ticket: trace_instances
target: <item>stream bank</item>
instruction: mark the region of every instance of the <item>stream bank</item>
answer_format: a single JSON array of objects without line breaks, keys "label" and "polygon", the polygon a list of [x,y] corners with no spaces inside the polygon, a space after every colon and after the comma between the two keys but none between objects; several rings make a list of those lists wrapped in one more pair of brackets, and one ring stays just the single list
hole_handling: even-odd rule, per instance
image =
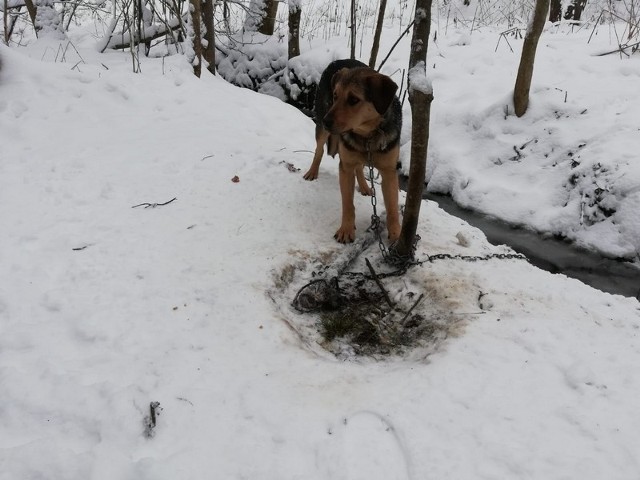
[{"label": "stream bank", "polygon": [[559,273],[574,278],[602,291],[640,299],[640,268],[628,262],[606,258],[595,252],[580,248],[565,241],[513,226],[507,223],[480,213],[459,207],[449,195],[427,193],[422,196],[437,203],[446,212],[463,220],[482,231],[490,243],[507,245],[517,252],[525,255],[533,265],[553,273]]}]

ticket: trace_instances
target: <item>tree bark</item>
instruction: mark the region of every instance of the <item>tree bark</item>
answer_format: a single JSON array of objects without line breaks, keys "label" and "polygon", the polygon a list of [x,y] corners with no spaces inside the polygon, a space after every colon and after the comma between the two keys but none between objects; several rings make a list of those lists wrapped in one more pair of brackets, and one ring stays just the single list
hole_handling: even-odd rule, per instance
[{"label": "tree bark", "polygon": [[525,35],[522,52],[515,85],[513,99],[515,112],[518,117],[524,115],[528,108],[531,83],[537,46],[546,20],[549,7],[550,0],[536,0],[534,15]]},{"label": "tree bark", "polygon": [[558,22],[562,20],[562,4],[561,0],[550,0],[550,6],[549,21],[554,23]]},{"label": "tree bark", "polygon": [[386,8],[387,0],[380,0],[379,12],[375,31],[371,53],[369,61],[369,68],[375,68],[375,64],[377,59],[377,55],[379,50],[379,46],[384,17],[385,12]]},{"label": "tree bark", "polygon": [[[34,28],[38,37],[45,36],[60,38],[65,38],[60,17],[55,7],[53,0],[35,0],[35,4],[30,2],[32,8],[34,8],[35,13]],[[28,10],[30,10],[29,4],[27,6]]]},{"label": "tree bark", "polygon": [[[36,24],[36,17],[37,13],[36,8],[32,0],[25,0],[25,4],[30,18],[35,30]],[[37,29],[36,31],[36,36],[37,34]]]},{"label": "tree bark", "polygon": [[299,2],[295,0],[289,0],[289,13],[288,26],[289,30],[288,41],[288,58],[290,59],[300,55],[299,36],[299,29],[301,17],[301,10]]},{"label": "tree bark", "polygon": [[263,19],[261,27],[258,30],[259,33],[266,35],[273,35],[275,28],[275,23],[277,12],[278,2],[274,0],[264,0],[265,6]]},{"label": "tree bark", "polygon": [[275,20],[278,3],[274,0],[251,0],[247,13],[244,25],[245,30],[251,32],[256,32],[256,31],[265,35],[273,35],[275,27]]},{"label": "tree bark", "polygon": [[201,16],[201,0],[190,0],[189,11],[189,17],[190,34],[194,56],[191,60],[193,67],[194,73],[197,77],[201,76],[202,53],[203,49],[202,47]]},{"label": "tree bark", "polygon": [[209,72],[215,75],[215,37],[214,18],[215,0],[203,0],[202,7],[202,11],[203,23],[205,30],[203,37],[205,41],[205,44],[203,50],[203,57],[207,64],[207,68]]},{"label": "tree bark", "polygon": [[355,60],[356,29],[356,0],[351,0],[350,21],[350,58]]},{"label": "tree bark", "polygon": [[582,13],[586,5],[587,0],[573,0],[567,8],[564,18],[567,20],[580,21]]},{"label": "tree bark", "polygon": [[[413,249],[418,223],[426,172],[426,163],[429,133],[430,108],[433,98],[433,94],[430,88],[426,88],[426,60],[430,30],[432,0],[416,0],[416,9],[409,63],[409,78],[408,87],[412,118],[411,151],[410,167],[407,194],[400,237],[393,251],[402,258],[413,258]],[[418,80],[421,84],[415,85]]]}]

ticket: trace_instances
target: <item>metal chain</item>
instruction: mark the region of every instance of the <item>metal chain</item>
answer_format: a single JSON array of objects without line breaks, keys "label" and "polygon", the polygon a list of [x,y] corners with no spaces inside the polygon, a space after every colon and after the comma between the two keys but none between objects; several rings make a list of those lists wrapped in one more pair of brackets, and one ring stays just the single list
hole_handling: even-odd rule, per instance
[{"label": "metal chain", "polygon": [[374,169],[372,159],[372,154],[367,145],[368,157],[369,178],[371,189],[371,203],[373,212],[371,218],[371,224],[368,230],[374,232],[377,238],[380,251],[384,260],[387,261],[389,257],[389,252],[382,239],[380,224],[381,223],[379,215],[377,213],[377,201],[374,178]]},{"label": "metal chain", "polygon": [[485,256],[479,255],[476,256],[470,255],[450,254],[443,253],[443,254],[427,255],[427,260],[416,262],[418,264],[429,262],[431,263],[438,260],[461,260],[470,262],[483,261],[487,261],[493,259],[499,259],[503,260],[508,259],[516,259],[528,261],[527,257],[525,255],[518,253],[498,253],[483,255]]},{"label": "metal chain", "polygon": [[372,153],[369,143],[367,143],[367,164],[369,171],[369,178],[371,189],[371,202],[373,212],[371,218],[371,224],[368,230],[374,232],[378,241],[378,245],[383,259],[386,263],[396,267],[408,267],[413,261],[418,242],[420,239],[419,235],[415,235],[412,247],[412,254],[407,256],[400,256],[394,248],[395,242],[391,244],[387,248],[382,238],[380,221],[380,217],[377,213],[377,200],[375,187],[373,162]]}]

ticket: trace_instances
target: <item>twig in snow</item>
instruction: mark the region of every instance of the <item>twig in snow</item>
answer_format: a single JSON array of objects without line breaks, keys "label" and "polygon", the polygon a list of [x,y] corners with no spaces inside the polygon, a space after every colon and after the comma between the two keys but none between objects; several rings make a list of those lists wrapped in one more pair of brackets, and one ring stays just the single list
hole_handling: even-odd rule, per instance
[{"label": "twig in snow", "polygon": [[419,297],[400,322],[401,325],[404,326],[409,317],[411,313],[415,308],[422,300],[424,298],[424,294],[421,294]]},{"label": "twig in snow", "polygon": [[136,208],[142,206],[146,208],[155,208],[159,206],[164,206],[176,200],[177,199],[175,196],[174,198],[166,202],[162,203],[143,203],[130,207],[132,208]]},{"label": "twig in snow", "polygon": [[156,435],[154,430],[157,424],[157,419],[162,409],[160,406],[160,402],[152,401],[149,407],[149,415],[144,418],[145,429],[144,434],[147,438],[152,438]]},{"label": "twig in snow", "polygon": [[391,300],[388,294],[388,293],[379,279],[377,274],[373,268],[369,260],[365,258],[366,264],[372,275],[373,280],[374,280],[382,292],[386,301],[392,309],[393,307],[394,309],[394,304]]}]

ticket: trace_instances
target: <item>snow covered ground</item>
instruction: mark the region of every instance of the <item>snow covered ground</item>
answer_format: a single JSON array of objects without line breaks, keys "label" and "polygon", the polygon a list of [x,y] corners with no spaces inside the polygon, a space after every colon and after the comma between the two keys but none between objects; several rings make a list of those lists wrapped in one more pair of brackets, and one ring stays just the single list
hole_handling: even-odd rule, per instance
[{"label": "snow covered ground", "polygon": [[[336,162],[327,157],[316,182],[302,180],[314,144],[312,120],[276,99],[233,87],[216,77],[195,78],[182,57],[143,61],[142,74],[132,75],[127,53],[95,54],[86,39],[77,43],[83,62],[68,49],[66,62],[54,62],[58,46],[39,42],[22,49],[0,48],[0,215],[4,225],[0,241],[0,479],[345,479],[636,479],[640,477],[640,418],[636,412],[640,387],[640,302],[606,294],[563,276],[545,273],[518,259],[475,262],[443,260],[418,266],[388,288],[398,302],[410,292],[427,295],[418,308],[426,321],[437,321],[445,334],[389,359],[334,356],[321,347],[314,314],[299,314],[290,306],[295,292],[316,272],[354,251],[358,245],[340,246],[332,238],[340,215]],[[637,256],[639,191],[637,94],[638,58],[588,57],[589,46],[569,34],[544,35],[536,73],[531,111],[524,120],[503,115],[518,58],[502,45],[494,55],[496,33],[442,36],[431,52],[435,93],[430,150],[430,189],[451,191],[460,202],[545,231],[559,232],[614,255]],[[427,202],[423,207],[417,258],[440,253],[475,255],[510,252],[507,247],[488,245],[482,233]],[[358,236],[364,240],[370,214],[369,199],[357,198]],[[609,217],[585,199],[595,181]],[[151,402],[161,402],[155,429],[144,427]],[[407,64],[401,55],[389,61],[390,72]],[[378,258],[375,244],[365,255]]]}]

